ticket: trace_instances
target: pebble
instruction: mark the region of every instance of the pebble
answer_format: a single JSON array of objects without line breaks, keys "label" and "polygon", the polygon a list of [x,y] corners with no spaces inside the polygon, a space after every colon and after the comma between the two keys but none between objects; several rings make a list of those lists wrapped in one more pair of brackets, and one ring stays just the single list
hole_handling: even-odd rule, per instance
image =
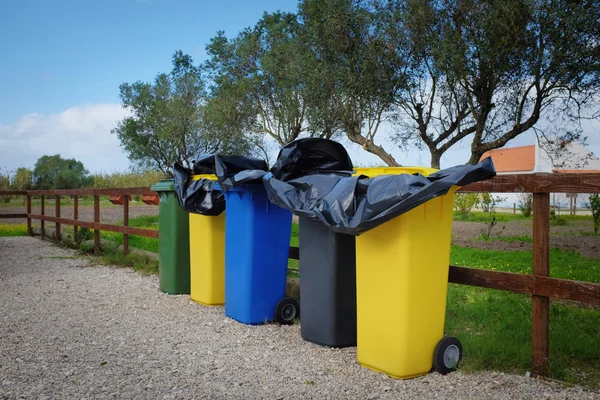
[{"label": "pebble", "polygon": [[62,399],[105,398],[136,399],[140,398],[195,399],[465,399],[600,399],[599,393],[577,387],[568,387],[527,377],[493,372],[470,374],[455,372],[444,377],[435,373],[404,381],[397,381],[362,367],[356,362],[356,348],[334,349],[320,347],[302,340],[298,326],[269,325],[250,327],[225,318],[222,307],[205,307],[190,301],[188,296],[170,296],[158,291],[158,278],[143,276],[128,269],[93,265],[93,258],[60,259],[49,257],[74,256],[78,254],[32,237],[8,237],[0,240],[0,398],[58,398]]}]

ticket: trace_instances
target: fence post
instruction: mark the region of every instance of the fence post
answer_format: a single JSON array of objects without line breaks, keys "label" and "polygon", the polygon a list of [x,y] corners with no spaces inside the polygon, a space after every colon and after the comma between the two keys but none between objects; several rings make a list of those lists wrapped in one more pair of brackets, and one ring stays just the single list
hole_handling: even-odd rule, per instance
[{"label": "fence post", "polygon": [[513,203],[513,214],[516,214],[516,203]]},{"label": "fence post", "polygon": [[[126,228],[128,226],[129,212],[129,196],[127,193],[124,197],[124,205],[123,212],[124,210],[123,219],[123,224]],[[124,234],[123,237],[123,251],[125,256],[128,255],[129,250],[128,239],[129,234]]]},{"label": "fence post", "polygon": [[[549,277],[549,224],[550,198],[548,193],[533,193],[533,275]],[[532,372],[537,375],[548,376],[549,338],[549,298],[544,296],[532,295]]]},{"label": "fence post", "polygon": [[[74,197],[74,206],[73,219],[78,220],[78,197],[76,194]],[[76,225],[74,225],[74,236],[73,238],[75,243],[79,242],[78,241],[78,226]]]},{"label": "fence post", "polygon": [[[61,210],[60,206],[61,196],[56,194],[55,199],[55,217],[60,218],[61,214]],[[61,239],[61,224],[57,222],[55,224],[55,239],[58,241],[62,240]]]},{"label": "fence post", "polygon": [[[45,199],[44,195],[41,195],[41,215],[45,215]],[[43,240],[45,237],[45,221],[43,220],[41,220],[41,236]]]},{"label": "fence post", "polygon": [[[100,222],[100,196],[98,195],[94,195],[94,222],[95,224]],[[100,232],[95,226],[94,231],[94,253],[96,254],[100,254]]]},{"label": "fence post", "polygon": [[27,232],[28,236],[32,236],[32,230],[30,214],[31,214],[31,196],[28,194],[26,194],[27,220]]}]

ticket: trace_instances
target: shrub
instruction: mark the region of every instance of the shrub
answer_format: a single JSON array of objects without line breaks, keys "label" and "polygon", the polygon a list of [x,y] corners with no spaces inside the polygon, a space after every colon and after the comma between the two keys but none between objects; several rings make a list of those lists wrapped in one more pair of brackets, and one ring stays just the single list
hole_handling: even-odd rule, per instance
[{"label": "shrub", "polygon": [[84,227],[80,227],[77,233],[76,240],[79,244],[85,241],[93,239],[93,235],[92,231],[88,228]]},{"label": "shrub", "polygon": [[[497,198],[492,197],[490,193],[484,193],[483,196],[482,203],[484,210],[488,212],[487,216],[487,221],[485,221],[485,227],[482,231],[481,237],[485,240],[489,240],[492,234],[493,229],[498,225],[499,220],[497,217],[495,206],[500,203],[506,200],[506,198],[496,197]],[[505,224],[497,235],[499,236],[505,228]]]},{"label": "shrub", "polygon": [[518,205],[521,212],[525,217],[530,217],[532,213],[533,207],[533,194],[529,193],[523,193],[518,195]]},{"label": "shrub", "polygon": [[464,216],[468,216],[471,212],[472,208],[479,204],[480,200],[479,195],[475,193],[456,193],[454,201],[454,209],[460,214]]}]

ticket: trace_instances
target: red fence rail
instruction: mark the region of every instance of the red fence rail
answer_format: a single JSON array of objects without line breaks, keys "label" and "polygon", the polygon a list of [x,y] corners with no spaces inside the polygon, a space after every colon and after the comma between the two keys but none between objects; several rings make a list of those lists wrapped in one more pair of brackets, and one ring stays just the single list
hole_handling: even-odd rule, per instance
[{"label": "red fence rail", "polygon": [[[533,274],[520,274],[454,266],[450,266],[449,282],[530,295],[532,296],[532,370],[535,374],[544,376],[548,374],[549,340],[549,310],[550,298],[574,301],[600,307],[600,284],[555,278],[550,278],[549,245],[549,229],[550,193],[600,193],[600,174],[563,174],[540,174],[500,175],[491,180],[472,184],[461,189],[461,192],[533,193],[534,200],[533,211]],[[124,252],[128,251],[127,235],[135,235],[154,238],[158,238],[158,231],[127,226],[129,207],[128,195],[141,195],[154,193],[145,188],[130,188],[126,189],[89,189],[7,192],[0,191],[0,195],[27,195],[27,214],[0,214],[0,218],[27,218],[29,235],[31,232],[31,220],[41,220],[42,228],[45,221],[56,223],[56,236],[60,239],[60,224],[66,224],[94,229],[94,248],[97,253],[100,248],[100,230],[124,233]],[[124,226],[120,226],[100,223],[100,204],[99,199],[101,195],[125,195],[124,210]],[[78,221],[78,196],[94,196],[94,222]],[[60,218],[60,196],[74,196],[74,219]],[[56,196],[56,217],[44,215],[44,196]],[[41,196],[41,214],[31,214],[31,196]],[[291,247],[289,257],[295,259],[299,258],[298,247]]]}]

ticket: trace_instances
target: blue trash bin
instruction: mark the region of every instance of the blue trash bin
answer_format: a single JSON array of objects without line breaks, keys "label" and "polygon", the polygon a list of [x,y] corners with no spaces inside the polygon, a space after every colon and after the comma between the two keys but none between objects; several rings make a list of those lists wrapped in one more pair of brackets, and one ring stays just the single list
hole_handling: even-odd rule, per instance
[{"label": "blue trash bin", "polygon": [[[285,298],[286,283],[292,218],[292,213],[269,202],[263,184],[234,187],[225,192],[226,201],[225,244],[225,315],[245,324],[259,324],[271,321],[275,318],[278,310],[290,319],[294,318],[299,311],[289,309],[284,303],[291,300]],[[287,323],[281,320],[277,318],[278,322]]]}]

